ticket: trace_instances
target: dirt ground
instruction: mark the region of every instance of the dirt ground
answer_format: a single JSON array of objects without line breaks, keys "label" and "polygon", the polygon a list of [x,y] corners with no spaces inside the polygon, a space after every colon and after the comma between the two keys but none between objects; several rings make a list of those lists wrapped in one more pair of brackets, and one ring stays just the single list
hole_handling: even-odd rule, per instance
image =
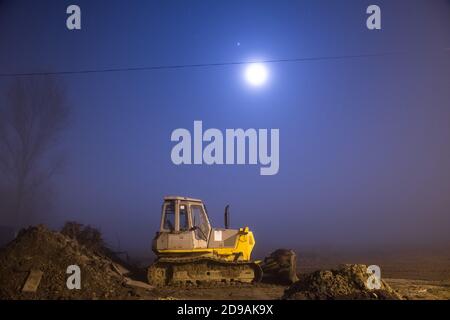
[{"label": "dirt ground", "polygon": [[[280,299],[284,292],[289,287],[285,286],[266,284],[253,285],[255,286],[239,287],[217,288],[173,288],[157,289],[148,297],[144,292],[139,299],[155,299],[155,295],[159,299],[211,300],[265,300]],[[384,279],[403,299],[416,300],[446,300],[450,299],[450,282],[440,281],[415,280],[407,279],[390,279]]]},{"label": "dirt ground", "polygon": [[322,269],[329,269],[343,263],[354,263],[375,264],[380,266],[383,279],[404,298],[425,300],[436,299],[450,299],[450,250],[443,248],[434,250],[424,249],[383,251],[377,252],[355,253],[344,254],[337,252],[330,252],[324,251],[319,253],[312,251],[303,250],[299,255],[299,273],[303,274]]},{"label": "dirt ground", "polygon": [[255,285],[246,285],[233,287],[219,288],[172,288],[156,289],[154,294],[160,297],[159,299],[178,299],[201,300],[270,300],[279,299],[283,294],[287,286],[267,284],[259,284]]},{"label": "dirt ground", "polygon": [[386,282],[395,290],[400,294],[408,299],[413,300],[446,300],[450,299],[450,281],[438,281],[422,280],[400,279],[385,279]]},{"label": "dirt ground", "polygon": [[[263,300],[280,299],[284,292],[289,287],[285,286],[268,284],[260,284],[252,286],[219,288],[175,288],[155,289],[149,297],[143,292],[140,299],[155,299],[155,295],[161,299],[212,300]],[[450,282],[442,281],[398,279],[385,278],[385,280],[402,298],[412,300],[446,300],[450,299]]]},{"label": "dirt ground", "polygon": [[[298,262],[298,272],[300,276],[319,270],[334,268],[343,263],[354,263],[377,264],[381,266],[383,280],[404,299],[417,300],[450,300],[450,255],[445,252],[417,252],[389,253],[369,253],[365,255],[357,254],[341,255],[334,253],[324,253],[318,254],[312,253],[300,254]],[[288,286],[263,284],[253,286],[218,288],[176,288],[156,289],[154,294],[162,299],[249,299],[280,299]],[[146,298],[144,294],[141,298]]]}]

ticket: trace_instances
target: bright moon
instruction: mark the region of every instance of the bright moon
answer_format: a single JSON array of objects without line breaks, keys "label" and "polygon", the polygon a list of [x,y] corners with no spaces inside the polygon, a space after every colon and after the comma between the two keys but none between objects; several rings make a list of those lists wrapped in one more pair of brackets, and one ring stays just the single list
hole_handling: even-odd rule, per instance
[{"label": "bright moon", "polygon": [[266,68],[263,64],[259,63],[252,63],[246,68],[245,75],[247,82],[254,86],[259,86],[265,83],[267,79],[268,73]]}]

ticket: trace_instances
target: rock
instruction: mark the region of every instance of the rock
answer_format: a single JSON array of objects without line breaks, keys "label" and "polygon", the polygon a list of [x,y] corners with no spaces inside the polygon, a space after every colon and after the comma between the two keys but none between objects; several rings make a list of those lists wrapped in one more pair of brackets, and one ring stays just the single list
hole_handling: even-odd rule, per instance
[{"label": "rock", "polygon": [[126,275],[130,273],[130,271],[117,263],[113,262],[112,265],[113,269],[120,275]]},{"label": "rock", "polygon": [[27,279],[22,289],[23,292],[32,292],[32,293],[36,292],[42,278],[43,272],[39,270],[31,270]]},{"label": "rock", "polygon": [[148,290],[153,290],[155,287],[143,282],[134,280],[131,279],[126,277],[124,280],[125,284],[132,287],[135,287]]}]

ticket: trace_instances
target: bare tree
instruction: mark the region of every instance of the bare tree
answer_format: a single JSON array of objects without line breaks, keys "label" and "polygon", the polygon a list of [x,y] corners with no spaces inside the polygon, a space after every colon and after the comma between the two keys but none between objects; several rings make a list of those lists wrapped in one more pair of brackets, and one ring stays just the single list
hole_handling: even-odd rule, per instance
[{"label": "bare tree", "polygon": [[12,213],[19,227],[24,221],[23,210],[25,204],[33,199],[37,192],[52,176],[58,168],[58,162],[48,160],[49,152],[55,145],[62,130],[67,126],[69,113],[66,101],[65,90],[55,78],[48,76],[42,77],[20,78],[15,80],[6,92],[6,103],[0,107],[0,169],[14,195]]}]

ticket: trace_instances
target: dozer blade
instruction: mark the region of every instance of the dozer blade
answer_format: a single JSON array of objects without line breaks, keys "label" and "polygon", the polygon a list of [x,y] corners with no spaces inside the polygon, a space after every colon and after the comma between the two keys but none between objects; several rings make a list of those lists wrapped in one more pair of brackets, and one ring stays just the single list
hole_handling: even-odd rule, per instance
[{"label": "dozer blade", "polygon": [[264,277],[264,281],[281,283],[286,284],[291,284],[298,281],[297,273],[296,268],[296,255],[293,250],[283,249],[278,249],[265,258],[263,262],[260,264],[263,272]]}]

